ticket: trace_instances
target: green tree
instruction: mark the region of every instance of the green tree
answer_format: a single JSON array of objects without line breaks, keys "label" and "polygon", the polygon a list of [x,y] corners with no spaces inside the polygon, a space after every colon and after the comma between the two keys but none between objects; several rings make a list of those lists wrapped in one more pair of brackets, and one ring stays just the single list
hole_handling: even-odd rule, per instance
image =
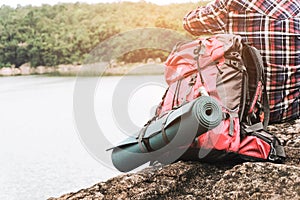
[{"label": "green tree", "polygon": [[[182,17],[190,10],[196,7],[196,4],[191,3],[181,4],[173,4],[165,6],[159,6],[154,4],[143,2],[134,3],[130,2],[123,2],[119,3],[111,3],[87,4],[81,3],[69,4],[65,3],[52,6],[48,5],[44,5],[37,7],[29,6],[13,8],[6,6],[0,6],[0,66],[6,66],[12,64],[19,66],[25,63],[30,62],[33,67],[41,65],[52,66],[63,64],[83,63],[92,51],[102,43],[116,34],[139,28],[150,27],[155,27],[171,29],[180,32],[185,33],[182,27]],[[153,58],[158,57],[162,59],[166,58],[167,52],[147,48],[128,52],[124,55],[120,55],[118,59],[128,62],[139,62],[149,57]],[[114,44],[110,44],[110,49],[105,48],[101,50],[97,49],[101,53],[99,58],[94,58],[94,61],[108,60],[111,59],[111,52],[118,52],[125,46],[132,50],[136,47],[131,46],[132,40],[136,40],[138,36],[134,36],[123,40],[116,40]],[[152,35],[146,35],[142,46],[148,46],[159,41],[163,45],[169,45],[175,39],[168,36],[164,36],[164,40],[158,40]]]}]

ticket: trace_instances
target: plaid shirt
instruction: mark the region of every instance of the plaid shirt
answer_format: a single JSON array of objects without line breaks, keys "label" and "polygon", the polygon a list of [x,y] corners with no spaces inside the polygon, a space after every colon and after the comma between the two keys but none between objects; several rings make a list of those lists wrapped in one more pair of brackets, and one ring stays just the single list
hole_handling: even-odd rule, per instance
[{"label": "plaid shirt", "polygon": [[270,108],[270,122],[280,122],[298,118],[300,115],[300,29],[300,0],[216,0],[205,7],[200,7],[188,13],[184,20],[184,28],[194,35],[213,33],[231,33],[240,35],[247,42],[253,44],[260,52],[263,58],[267,82],[267,90],[269,98]]}]

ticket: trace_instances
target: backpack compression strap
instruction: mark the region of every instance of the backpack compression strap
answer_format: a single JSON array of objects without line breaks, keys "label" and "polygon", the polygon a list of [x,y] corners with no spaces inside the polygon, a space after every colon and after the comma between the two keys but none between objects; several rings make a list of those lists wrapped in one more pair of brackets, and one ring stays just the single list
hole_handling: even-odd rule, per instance
[{"label": "backpack compression strap", "polygon": [[263,103],[264,121],[263,123],[265,130],[269,122],[269,117],[270,113],[269,102],[266,87],[265,85],[266,83],[265,77],[264,68],[263,62],[260,54],[257,49],[251,48],[248,44],[249,48],[249,51],[250,55],[254,60],[254,64],[258,65],[257,66],[256,68],[262,69],[261,72],[262,72],[261,77],[262,77],[261,79],[263,86]]},{"label": "backpack compression strap", "polygon": [[264,131],[264,127],[262,123],[257,123],[251,126],[248,126],[244,124],[241,128],[242,130],[245,134],[255,136],[259,138],[268,143],[271,147],[270,152],[268,158],[270,161],[281,162],[286,158],[286,154],[285,153],[284,148],[280,143],[280,142],[277,137],[265,130]]}]

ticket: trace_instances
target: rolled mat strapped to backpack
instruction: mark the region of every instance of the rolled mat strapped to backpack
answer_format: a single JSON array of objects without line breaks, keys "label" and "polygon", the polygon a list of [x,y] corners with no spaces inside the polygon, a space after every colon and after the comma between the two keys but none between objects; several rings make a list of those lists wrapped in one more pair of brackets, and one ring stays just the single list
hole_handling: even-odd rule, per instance
[{"label": "rolled mat strapped to backpack", "polygon": [[[217,101],[211,97],[201,96],[200,97],[167,114],[158,120],[145,126],[138,134],[137,138],[129,138],[116,147],[112,148],[112,161],[114,165],[119,171],[126,172],[130,171],[150,161],[156,160],[158,156],[157,154],[162,154],[173,149],[182,146],[191,144],[194,138],[218,126],[222,119],[222,111]],[[170,143],[172,145],[168,148],[164,148]],[[178,138],[174,143],[173,140],[176,136]],[[163,151],[156,151],[161,149]]]},{"label": "rolled mat strapped to backpack", "polygon": [[229,34],[216,35],[182,43],[176,45],[165,62],[165,79],[169,86],[160,104],[157,108],[155,116],[143,127],[136,137],[130,138],[112,149],[112,162],[117,169],[123,172],[132,170],[149,161],[158,161],[164,163],[171,163],[177,160],[193,160],[209,162],[218,162],[239,160],[246,161],[263,161],[282,162],[285,158],[285,152],[277,137],[266,130],[269,117],[269,107],[262,59],[258,50],[242,41],[240,36]]}]

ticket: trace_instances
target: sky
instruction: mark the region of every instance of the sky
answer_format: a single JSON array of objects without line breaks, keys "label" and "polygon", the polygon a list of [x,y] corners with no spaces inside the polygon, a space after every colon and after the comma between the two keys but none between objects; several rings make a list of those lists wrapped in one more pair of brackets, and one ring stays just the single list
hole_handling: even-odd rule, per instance
[{"label": "sky", "polygon": [[[52,1],[46,0],[1,0],[0,6],[1,5],[7,5],[12,7],[16,7],[18,4],[22,6],[29,5],[39,6],[43,4],[47,4],[52,5],[59,3],[74,3],[78,2],[91,3],[107,3],[120,2],[124,0],[50,0]],[[202,0],[146,0],[146,2],[151,2],[160,5],[164,5],[172,3],[179,3],[198,2]],[[125,1],[137,2],[141,0],[139,0],[127,0]]]}]

